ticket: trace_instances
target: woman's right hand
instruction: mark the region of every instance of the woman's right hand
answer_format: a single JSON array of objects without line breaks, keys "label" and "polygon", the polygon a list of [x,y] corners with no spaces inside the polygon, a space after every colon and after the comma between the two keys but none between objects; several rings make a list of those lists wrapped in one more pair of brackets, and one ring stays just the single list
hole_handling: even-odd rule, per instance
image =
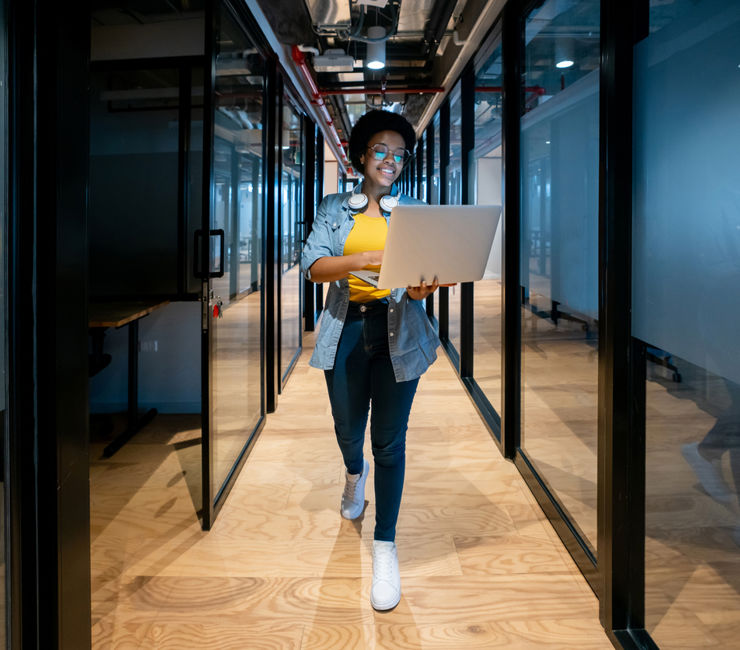
[{"label": "woman's right hand", "polygon": [[350,255],[342,256],[329,256],[321,257],[312,264],[310,268],[311,280],[316,283],[331,282],[345,278],[353,271],[357,271],[369,267],[373,267],[377,268],[381,265],[383,257],[383,250],[354,253]]},{"label": "woman's right hand", "polygon": [[361,257],[362,266],[359,268],[363,269],[369,267],[378,267],[382,264],[383,254],[383,250],[376,250],[372,251],[365,251],[359,254]]}]

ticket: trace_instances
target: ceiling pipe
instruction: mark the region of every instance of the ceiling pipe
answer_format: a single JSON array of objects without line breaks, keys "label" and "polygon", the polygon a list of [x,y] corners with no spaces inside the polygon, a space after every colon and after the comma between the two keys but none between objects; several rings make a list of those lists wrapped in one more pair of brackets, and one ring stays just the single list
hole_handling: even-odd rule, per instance
[{"label": "ceiling pipe", "polygon": [[[502,86],[480,86],[475,88],[475,92],[486,93],[502,92]],[[528,86],[524,88],[525,92],[534,94],[540,96],[545,94],[545,88],[541,86]]]},{"label": "ceiling pipe", "polygon": [[339,148],[342,155],[343,161],[345,168],[349,167],[349,161],[347,160],[345,151],[342,145],[342,141],[337,132],[332,119],[325,104],[308,67],[304,53],[301,51],[297,45],[293,45],[291,51],[293,60],[302,74],[309,87],[313,103],[318,107],[323,117],[330,135]]},{"label": "ceiling pipe", "polygon": [[426,67],[429,67],[434,58],[447,29],[447,26],[455,11],[456,7],[456,3],[450,2],[438,2],[433,3],[430,15],[424,30],[424,39],[427,45],[427,50],[425,56],[427,63]]},{"label": "ceiling pipe", "polygon": [[399,88],[371,88],[353,87],[351,88],[342,88],[324,89],[317,91],[321,96],[362,94],[369,95],[383,95],[390,94],[394,95],[401,94],[427,94],[442,93],[446,90],[440,87],[424,88],[405,87]]}]

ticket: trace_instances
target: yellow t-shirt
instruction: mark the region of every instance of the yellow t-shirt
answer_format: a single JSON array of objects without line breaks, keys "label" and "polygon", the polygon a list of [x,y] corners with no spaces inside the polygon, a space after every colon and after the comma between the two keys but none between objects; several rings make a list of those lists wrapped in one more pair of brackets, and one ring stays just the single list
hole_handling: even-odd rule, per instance
[{"label": "yellow t-shirt", "polygon": [[[348,255],[360,252],[384,249],[387,233],[387,224],[384,217],[371,217],[359,212],[354,217],[355,222],[345,242],[343,254]],[[389,289],[381,290],[349,274],[350,300],[354,302],[366,302],[387,297],[390,293]],[[379,270],[379,266],[366,267],[372,270]]]}]

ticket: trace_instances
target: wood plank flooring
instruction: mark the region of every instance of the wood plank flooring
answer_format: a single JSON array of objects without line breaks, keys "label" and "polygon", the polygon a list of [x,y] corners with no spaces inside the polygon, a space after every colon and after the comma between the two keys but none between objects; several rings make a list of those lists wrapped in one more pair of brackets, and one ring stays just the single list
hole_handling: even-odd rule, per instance
[{"label": "wood plank flooring", "polygon": [[[92,549],[92,632],[94,649],[151,648],[345,650],[349,649],[488,648],[612,648],[598,621],[598,602],[540,510],[513,465],[502,458],[444,355],[422,379],[409,425],[406,485],[397,534],[403,589],[401,604],[392,612],[374,613],[369,602],[374,501],[369,480],[365,515],[351,523],[337,513],[344,478],[321,372],[307,366],[311,337],[275,412],[271,415],[212,531],[203,533],[195,513],[200,506],[198,416],[160,416],[110,460],[95,460],[91,465]],[[91,457],[98,459],[104,442],[95,443]]]}]

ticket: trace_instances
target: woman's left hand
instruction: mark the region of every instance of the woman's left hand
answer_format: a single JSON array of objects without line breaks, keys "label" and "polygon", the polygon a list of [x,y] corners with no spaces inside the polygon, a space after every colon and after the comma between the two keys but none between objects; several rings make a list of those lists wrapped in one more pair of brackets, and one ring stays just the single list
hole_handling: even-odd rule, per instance
[{"label": "woman's left hand", "polygon": [[414,287],[408,286],[407,291],[409,297],[415,300],[422,300],[435,291],[439,286],[437,279],[435,278],[432,284],[428,284],[422,280],[419,286]]}]

